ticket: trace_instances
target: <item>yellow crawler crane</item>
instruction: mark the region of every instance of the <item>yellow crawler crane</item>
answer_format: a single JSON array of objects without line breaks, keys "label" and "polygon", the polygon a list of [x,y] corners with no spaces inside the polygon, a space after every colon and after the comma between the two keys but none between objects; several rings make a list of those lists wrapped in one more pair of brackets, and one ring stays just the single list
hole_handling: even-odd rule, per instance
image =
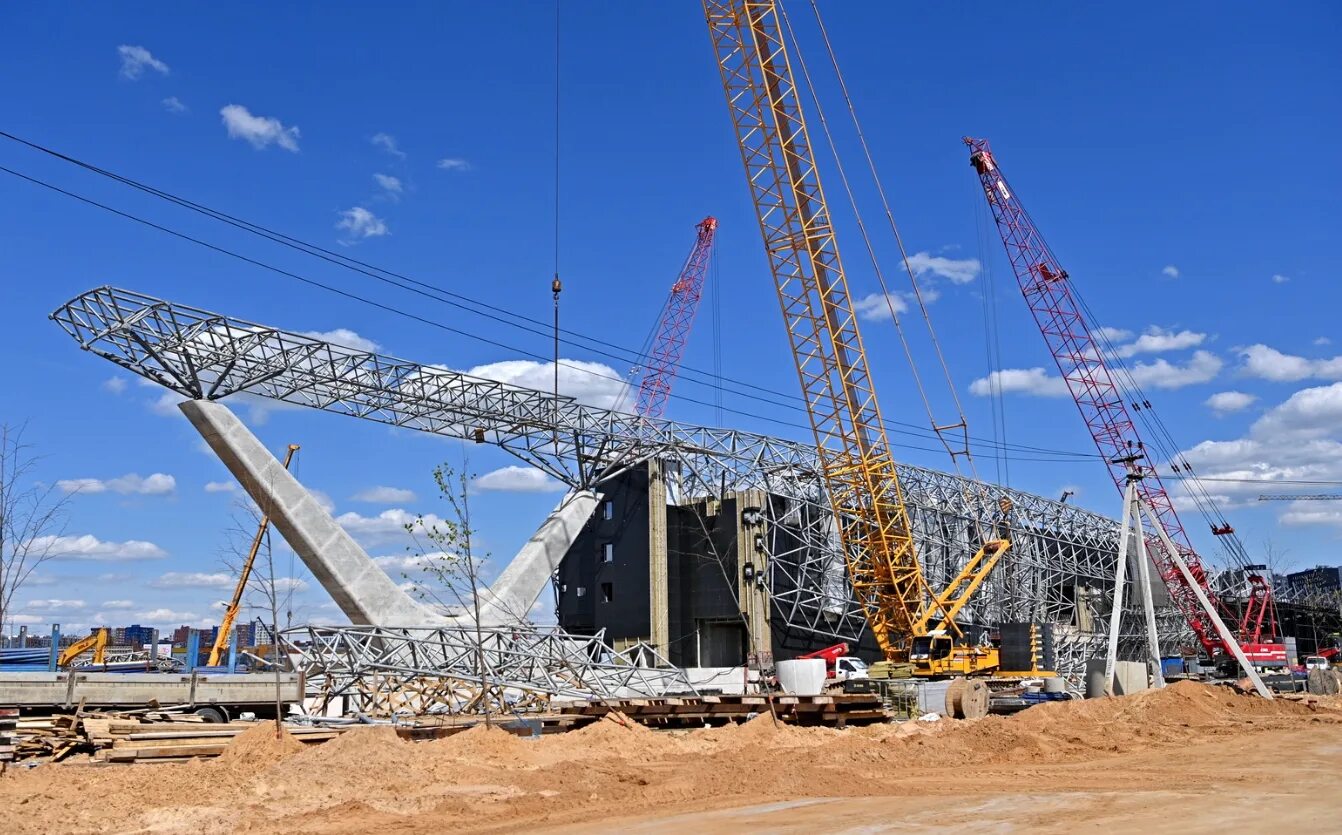
[{"label": "yellow crawler crane", "polygon": [[704,0],[706,17],[748,181],[842,543],[850,583],[885,658],[892,662],[913,662],[915,674],[937,677],[989,673],[999,666],[997,649],[966,646],[955,618],[1011,544],[1003,538],[988,538],[952,584],[937,594],[927,584],[916,553],[909,518],[883,422],[780,25],[774,0]]}]

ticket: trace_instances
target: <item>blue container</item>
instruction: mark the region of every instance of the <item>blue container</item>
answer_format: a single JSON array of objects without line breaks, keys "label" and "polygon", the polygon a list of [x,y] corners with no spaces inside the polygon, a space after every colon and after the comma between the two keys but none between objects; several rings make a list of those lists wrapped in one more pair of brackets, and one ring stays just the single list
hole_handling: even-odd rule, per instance
[{"label": "blue container", "polygon": [[1185,674],[1185,667],[1182,657],[1169,657],[1161,659],[1161,664],[1162,674],[1167,677],[1172,676],[1181,676]]}]

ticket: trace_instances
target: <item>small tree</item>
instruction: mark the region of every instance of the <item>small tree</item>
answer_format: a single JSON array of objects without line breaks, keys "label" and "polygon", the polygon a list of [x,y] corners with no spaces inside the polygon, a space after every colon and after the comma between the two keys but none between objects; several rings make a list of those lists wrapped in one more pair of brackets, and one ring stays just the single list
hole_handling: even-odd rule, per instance
[{"label": "small tree", "polygon": [[436,467],[433,474],[440,496],[446,501],[448,514],[438,523],[428,524],[422,514],[404,527],[416,542],[408,549],[420,559],[420,568],[429,580],[428,584],[415,583],[414,591],[418,596],[447,610],[466,611],[474,630],[476,647],[476,671],[480,684],[479,701],[486,725],[491,724],[490,683],[483,639],[481,573],[491,555],[487,552],[477,556],[472,542],[476,532],[471,525],[470,484],[473,479],[466,471],[467,463],[464,456],[462,470],[456,470],[446,464]]},{"label": "small tree", "polygon": [[64,533],[66,505],[69,497],[58,492],[54,485],[32,481],[33,471],[41,459],[23,439],[24,425],[0,424],[0,637],[6,637],[15,597],[37,568],[57,554],[59,538]]},{"label": "small tree", "polygon": [[263,516],[259,508],[250,501],[239,500],[239,513],[234,515],[232,527],[229,532],[229,543],[222,555],[222,560],[233,574],[240,575],[253,542],[260,533],[256,556],[249,574],[240,608],[261,612],[263,617],[268,616],[268,627],[272,636],[271,664],[275,682],[276,738],[280,737],[283,718],[282,677],[285,667],[279,617],[282,609],[286,615],[285,628],[292,626],[293,578],[277,578],[271,535],[272,526],[268,524],[263,531],[258,531]]}]

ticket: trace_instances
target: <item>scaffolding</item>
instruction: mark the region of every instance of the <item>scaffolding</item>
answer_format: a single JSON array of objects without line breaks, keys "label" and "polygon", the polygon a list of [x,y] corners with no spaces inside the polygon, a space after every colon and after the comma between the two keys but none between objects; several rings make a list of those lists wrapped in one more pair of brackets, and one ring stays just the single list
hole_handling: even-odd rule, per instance
[{"label": "scaffolding", "polygon": [[591,636],[574,636],[554,627],[519,626],[478,629],[471,625],[435,628],[403,628],[386,626],[302,627],[286,631],[283,638],[296,654],[295,665],[305,676],[308,694],[316,697],[314,711],[324,713],[333,706],[340,712],[383,717],[407,715],[509,714],[544,710],[552,697],[607,700],[698,694],[683,671],[672,666],[646,644],[637,644],[617,653],[606,644],[603,631]]},{"label": "scaffolding", "polygon": [[[189,398],[211,400],[240,395],[264,398],[499,447],[576,489],[595,488],[635,468],[657,460],[681,502],[759,489],[769,496],[763,508],[766,576],[775,628],[808,632],[820,638],[857,642],[867,627],[847,580],[834,517],[812,445],[761,434],[647,418],[529,389],[365,351],[116,288],[102,287],[83,294],[57,309],[51,317],[86,350]],[[1035,495],[924,468],[898,466],[926,579],[935,587],[945,586],[982,544],[979,532],[1001,526],[1009,532],[1013,548],[960,617],[967,625],[1031,621],[1054,624],[1058,672],[1080,680],[1086,659],[1102,655],[1118,542],[1118,524],[1112,519]],[[1157,600],[1162,646],[1177,652],[1192,638],[1163,597]],[[1124,635],[1124,651],[1141,652],[1141,635]]]}]

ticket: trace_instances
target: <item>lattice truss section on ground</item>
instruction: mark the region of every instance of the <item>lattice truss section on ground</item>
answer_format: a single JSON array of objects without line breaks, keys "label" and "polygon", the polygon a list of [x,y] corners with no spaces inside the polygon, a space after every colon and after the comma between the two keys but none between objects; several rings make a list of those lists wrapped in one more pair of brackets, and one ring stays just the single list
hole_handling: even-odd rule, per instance
[{"label": "lattice truss section on ground", "polygon": [[442,714],[502,713],[544,710],[551,698],[618,699],[696,693],[682,670],[672,667],[647,645],[636,645],[617,653],[604,642],[604,631],[592,636],[572,636],[556,628],[522,627],[476,629],[472,627],[402,628],[383,626],[307,627],[285,631],[284,638],[300,654],[296,665],[305,675],[309,694],[317,696],[322,710],[332,702],[345,711],[378,716]]},{"label": "lattice truss section on ground", "polygon": [[[688,425],[590,406],[575,400],[367,352],[106,286],[84,293],[51,315],[85,349],[187,397],[211,399],[247,394],[497,446],[574,487],[594,487],[652,459],[661,460],[674,495],[684,500],[758,488],[772,496],[764,512],[775,628],[808,631],[839,640],[857,641],[866,624],[847,582],[830,505],[811,446],[755,433]],[[1060,642],[1082,647],[1103,630],[1114,571],[1119,526],[1111,519],[1033,495],[917,467],[899,466],[919,553],[931,586],[942,587],[979,547],[983,533],[1005,522],[1013,547],[961,618],[969,623],[1032,620],[1061,624]],[[1183,629],[1161,637],[1174,646],[1183,640]]]}]

